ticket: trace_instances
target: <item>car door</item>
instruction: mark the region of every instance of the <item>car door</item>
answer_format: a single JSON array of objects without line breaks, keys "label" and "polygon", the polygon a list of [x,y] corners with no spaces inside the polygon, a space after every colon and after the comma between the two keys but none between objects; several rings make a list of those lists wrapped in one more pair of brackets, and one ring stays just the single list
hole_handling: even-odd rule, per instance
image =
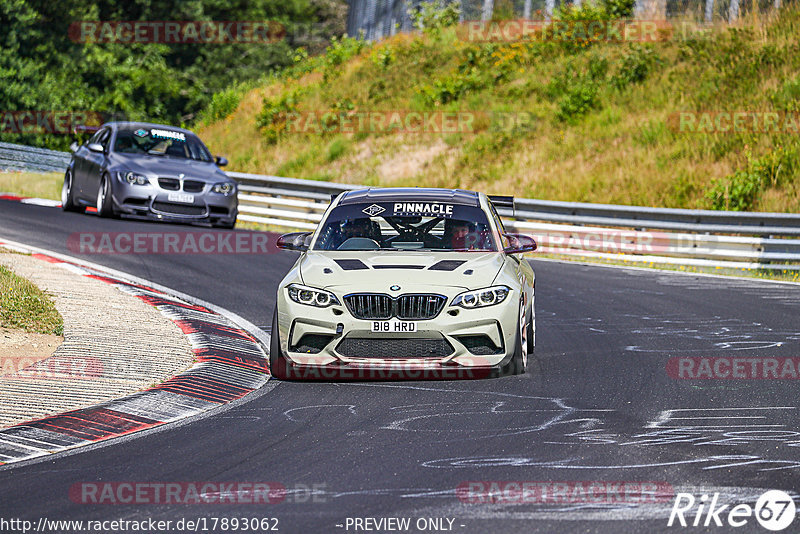
[{"label": "car door", "polygon": [[84,177],[83,196],[90,201],[95,199],[99,188],[100,178],[105,168],[107,156],[110,149],[111,128],[104,128],[98,132],[97,136],[94,142],[103,146],[103,152],[93,152],[88,150],[84,162],[85,167],[84,172]]},{"label": "car door", "polygon": [[84,198],[84,185],[86,181],[86,161],[89,153],[88,144],[95,143],[101,132],[99,131],[78,147],[73,156],[74,162],[72,170],[73,186],[73,192],[80,198]]}]

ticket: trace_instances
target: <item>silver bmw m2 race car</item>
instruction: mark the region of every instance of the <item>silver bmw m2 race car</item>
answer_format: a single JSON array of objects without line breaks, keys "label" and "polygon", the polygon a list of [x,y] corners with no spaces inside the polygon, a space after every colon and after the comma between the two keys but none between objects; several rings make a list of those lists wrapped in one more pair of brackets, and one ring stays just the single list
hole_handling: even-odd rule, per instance
[{"label": "silver bmw m2 race car", "polygon": [[476,378],[525,373],[528,355],[533,353],[535,332],[534,271],[520,254],[535,250],[536,244],[530,236],[506,232],[492,200],[503,206],[514,206],[511,197],[490,197],[473,191],[424,188],[374,188],[344,192],[334,199],[314,232],[281,235],[277,247],[303,252],[279,286],[272,327],[270,359],[272,376],[282,379],[418,379]]}]

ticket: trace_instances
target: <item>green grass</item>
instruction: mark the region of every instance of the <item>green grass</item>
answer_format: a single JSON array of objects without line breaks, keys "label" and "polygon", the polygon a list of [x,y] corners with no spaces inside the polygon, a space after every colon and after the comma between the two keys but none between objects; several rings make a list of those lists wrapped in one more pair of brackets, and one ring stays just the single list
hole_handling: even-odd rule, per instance
[{"label": "green grass", "polygon": [[16,275],[4,266],[0,265],[0,326],[10,328],[21,329],[27,332],[57,335],[63,335],[63,321],[50,297],[43,291],[29,281]]},{"label": "green grass", "polygon": [[50,199],[53,200],[60,200],[61,190],[63,182],[64,173],[48,173],[42,174],[38,173],[16,172],[0,172],[0,193],[13,193],[21,196]]},{"label": "green grass", "polygon": [[[567,45],[552,42],[474,43],[461,39],[454,28],[395,36],[370,45],[343,38],[320,57],[299,57],[293,68],[240,96],[236,109],[223,120],[207,122],[199,130],[214,152],[227,155],[233,170],[374,185],[459,187],[532,198],[685,208],[733,209],[790,212],[800,210],[800,136],[793,134],[708,134],[677,131],[671,115],[683,111],[799,111],[800,99],[800,7],[788,4],[779,14],[742,20],[738,26],[719,25],[704,33],[677,33],[669,41],[650,43]],[[481,115],[471,133],[392,133],[369,131],[349,133],[298,133],[285,127],[293,112],[348,113],[403,110],[471,111]],[[499,128],[488,117],[497,112],[525,113],[530,121]]]}]

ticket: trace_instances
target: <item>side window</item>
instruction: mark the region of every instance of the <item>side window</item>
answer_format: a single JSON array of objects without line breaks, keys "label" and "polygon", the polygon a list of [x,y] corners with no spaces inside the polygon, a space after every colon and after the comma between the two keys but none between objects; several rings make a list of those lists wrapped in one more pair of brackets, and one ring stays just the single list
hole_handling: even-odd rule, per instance
[{"label": "side window", "polygon": [[87,145],[93,143],[97,143],[100,137],[104,130],[100,130],[90,137],[86,142]]},{"label": "side window", "polygon": [[98,133],[100,133],[101,134],[98,141],[97,142],[103,146],[107,151],[109,143],[109,142],[111,135],[110,136],[111,132],[110,129],[105,129]]},{"label": "side window", "polygon": [[501,233],[505,233],[506,231],[501,219],[495,208],[493,204],[489,201],[490,210],[493,218],[498,228]]},{"label": "side window", "polygon": [[490,200],[487,205],[489,205],[492,217],[500,233],[500,240],[502,248],[507,248],[510,244],[508,239],[503,235],[506,231],[501,219],[494,206]]}]

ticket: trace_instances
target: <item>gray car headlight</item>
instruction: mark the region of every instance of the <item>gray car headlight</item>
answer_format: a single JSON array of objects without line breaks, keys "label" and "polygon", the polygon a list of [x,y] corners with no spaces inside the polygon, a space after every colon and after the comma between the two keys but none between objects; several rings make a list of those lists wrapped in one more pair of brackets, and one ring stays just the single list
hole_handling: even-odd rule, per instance
[{"label": "gray car headlight", "polygon": [[225,182],[223,183],[218,183],[213,186],[213,191],[220,194],[229,195],[235,191],[235,186],[233,183]]},{"label": "gray car headlight", "polygon": [[287,288],[289,298],[295,302],[306,305],[324,308],[334,304],[339,305],[340,303],[336,296],[331,292],[298,284],[290,284]]},{"label": "gray car headlight", "polygon": [[149,180],[146,176],[136,173],[130,171],[128,172],[117,172],[119,179],[133,185],[149,185]]},{"label": "gray car headlight", "polygon": [[503,302],[510,292],[510,288],[506,286],[493,286],[487,288],[465,292],[456,296],[450,306],[460,306],[464,308],[469,309],[491,306]]}]

